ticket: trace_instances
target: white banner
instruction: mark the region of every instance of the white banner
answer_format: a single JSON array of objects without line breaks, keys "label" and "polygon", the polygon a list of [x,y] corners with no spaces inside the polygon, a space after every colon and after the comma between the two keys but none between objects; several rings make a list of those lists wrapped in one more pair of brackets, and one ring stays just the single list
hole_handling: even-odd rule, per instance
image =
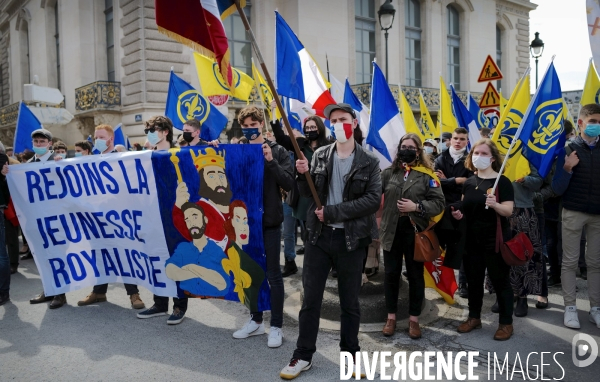
[{"label": "white banner", "polygon": [[169,257],[160,214],[157,190],[151,159],[152,151],[116,154],[98,155],[69,159],[11,166],[7,179],[11,194],[21,226],[32,252],[43,282],[45,295],[51,296],[99,284],[120,282],[141,285],[159,296],[177,296],[176,284],[165,275],[165,262]]},{"label": "white banner", "polygon": [[588,25],[588,32],[594,63],[596,67],[600,67],[600,5],[598,0],[586,0],[586,10]]}]

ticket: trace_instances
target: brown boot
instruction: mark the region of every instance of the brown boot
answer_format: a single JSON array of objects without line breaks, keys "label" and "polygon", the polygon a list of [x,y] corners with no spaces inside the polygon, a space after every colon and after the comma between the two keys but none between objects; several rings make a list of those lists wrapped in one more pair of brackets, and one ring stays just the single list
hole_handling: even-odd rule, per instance
[{"label": "brown boot", "polygon": [[421,331],[418,322],[410,321],[409,322],[409,337],[412,339],[417,339],[421,338]]},{"label": "brown boot", "polygon": [[103,302],[107,301],[106,294],[97,294],[93,292],[92,292],[84,299],[80,301],[78,301],[77,305],[80,306],[84,306],[96,303]]},{"label": "brown boot", "polygon": [[66,304],[67,300],[66,301],[66,296],[65,294],[55,295],[49,306],[50,309],[56,309],[61,307]]},{"label": "brown boot", "polygon": [[396,327],[396,320],[394,319],[387,319],[387,320],[382,332],[383,332],[384,336],[388,336],[387,337],[391,336],[395,333]]},{"label": "brown boot", "polygon": [[131,302],[132,308],[137,309],[141,309],[145,308],[145,305],[141,299],[138,292],[130,296],[130,300]]},{"label": "brown boot", "polygon": [[475,318],[469,317],[466,321],[459,325],[457,329],[457,332],[462,333],[466,333],[470,332],[475,329],[480,329],[482,328],[481,319],[477,319]]},{"label": "brown boot", "polygon": [[511,325],[499,324],[499,326],[494,336],[494,340],[503,341],[510,339],[513,333],[513,326]]}]

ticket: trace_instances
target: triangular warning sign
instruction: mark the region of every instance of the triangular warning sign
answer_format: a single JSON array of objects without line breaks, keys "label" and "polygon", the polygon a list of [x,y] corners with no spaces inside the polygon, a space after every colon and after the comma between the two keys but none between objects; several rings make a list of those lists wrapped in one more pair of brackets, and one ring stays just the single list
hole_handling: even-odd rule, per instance
[{"label": "triangular warning sign", "polygon": [[499,105],[500,98],[499,94],[496,90],[492,83],[488,83],[484,93],[481,100],[479,104],[480,108],[498,107]]},{"label": "triangular warning sign", "polygon": [[500,70],[490,55],[488,55],[478,79],[478,82],[483,82],[499,80],[503,78]]}]

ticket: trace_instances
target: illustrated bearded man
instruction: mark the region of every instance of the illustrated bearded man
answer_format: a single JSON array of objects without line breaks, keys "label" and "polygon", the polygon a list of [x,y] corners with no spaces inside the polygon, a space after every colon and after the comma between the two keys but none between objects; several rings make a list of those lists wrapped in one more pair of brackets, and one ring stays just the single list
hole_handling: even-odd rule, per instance
[{"label": "illustrated bearded man", "polygon": [[[227,237],[224,227],[224,223],[229,216],[229,206],[232,196],[232,192],[225,171],[225,166],[224,151],[218,152],[213,148],[206,148],[204,153],[200,152],[197,156],[193,151],[191,153],[195,166],[199,174],[200,182],[199,194],[202,198],[195,203],[202,207],[205,212],[207,223],[205,235],[209,238],[214,241],[224,250],[227,245]],[[191,237],[186,226],[184,216],[181,210],[182,205],[190,200],[190,195],[188,188],[185,182],[181,182],[176,189],[176,199],[172,214],[174,225],[185,239],[189,241]]]}]

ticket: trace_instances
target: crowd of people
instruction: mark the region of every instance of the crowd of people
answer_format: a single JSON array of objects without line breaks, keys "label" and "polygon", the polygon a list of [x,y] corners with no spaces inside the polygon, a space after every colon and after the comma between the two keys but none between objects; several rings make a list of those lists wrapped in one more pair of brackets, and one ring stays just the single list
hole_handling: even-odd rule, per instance
[{"label": "crowd of people", "polygon": [[[340,350],[354,354],[360,350],[358,335],[360,319],[359,292],[368,275],[367,258],[371,258],[378,269],[379,251],[383,249],[385,304],[388,315],[382,333],[386,336],[395,336],[400,282],[404,267],[409,289],[409,313],[408,337],[418,339],[422,336],[419,318],[425,297],[424,262],[415,256],[415,233],[432,226],[432,219],[444,214],[433,228],[445,253],[444,265],[458,271],[459,295],[468,299],[468,319],[457,326],[458,333],[467,333],[482,327],[481,315],[485,289],[497,296],[492,311],[499,314],[495,340],[509,340],[513,334],[513,318],[528,315],[528,296],[536,296],[536,309],[548,308],[548,287],[563,286],[565,327],[580,329],[576,303],[576,276],[588,280],[590,305],[589,320],[600,328],[600,178],[592,174],[600,165],[600,105],[592,104],[582,107],[578,121],[579,136],[568,121],[564,121],[567,140],[564,154],[558,156],[549,175],[543,179],[532,165],[525,177],[512,181],[500,173],[503,159],[487,128],[482,129],[482,140],[468,144],[468,131],[461,127],[436,139],[423,140],[416,134],[405,134],[397,144],[397,152],[391,166],[381,171],[378,157],[366,149],[354,109],[344,103],[328,105],[323,112],[333,131],[332,135],[318,115],[305,118],[302,129],[289,136],[278,121],[268,122],[262,110],[252,106],[242,109],[237,117],[242,133],[227,143],[261,144],[264,157],[263,237],[266,260],[266,276],[271,289],[271,310],[268,346],[275,348],[283,343],[284,278],[299,272],[295,254],[303,254],[302,279],[304,290],[296,349],[289,363],[280,371],[281,378],[292,379],[311,367],[318,334],[322,300],[328,276],[337,277],[341,315]],[[156,116],[145,122],[146,150],[168,150],[176,146],[219,146],[219,140],[208,142],[201,139],[202,126],[196,119],[185,122],[181,136],[175,138],[172,122],[165,116]],[[19,261],[33,258],[25,237],[19,251],[19,226],[7,216],[0,220],[0,264],[0,305],[9,302],[10,274],[18,271]],[[52,132],[41,128],[32,133],[33,152],[17,153],[0,145],[0,152],[9,157],[1,169],[4,176],[12,165],[67,158],[67,145],[53,139]],[[525,266],[509,266],[498,251],[498,240],[505,241],[519,233],[526,233],[535,251]],[[154,295],[152,306],[136,315],[141,319],[168,315],[168,325],[179,324],[184,319],[189,299],[174,297],[172,313],[168,314],[169,298]],[[88,156],[95,150],[103,155],[124,150],[114,145],[114,131],[108,124],[95,127],[94,145],[87,141],[75,142],[75,156]],[[250,319],[232,336],[241,339],[266,333],[263,312],[250,308]],[[83,306],[107,301],[107,284],[96,285],[87,297],[76,304]],[[47,296],[43,293],[29,300],[33,304],[48,302],[51,310],[67,303],[66,295]],[[133,309],[146,308],[136,285],[124,284]],[[7,207],[10,195],[4,178],[0,183],[0,207]],[[295,251],[297,226],[304,246]],[[280,266],[280,244],[283,237],[284,266]],[[299,157],[294,150],[294,139],[301,152]],[[182,195],[188,191],[182,187],[176,191]]]}]

